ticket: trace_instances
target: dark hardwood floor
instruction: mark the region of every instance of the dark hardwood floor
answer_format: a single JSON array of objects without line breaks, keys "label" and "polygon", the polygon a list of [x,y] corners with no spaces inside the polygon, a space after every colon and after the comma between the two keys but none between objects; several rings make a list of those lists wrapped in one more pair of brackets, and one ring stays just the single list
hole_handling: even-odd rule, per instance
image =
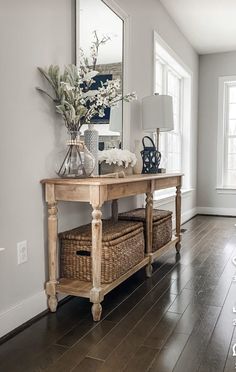
[{"label": "dark hardwood floor", "polygon": [[233,357],[233,346],[236,342],[236,331],[233,326],[234,317],[233,308],[236,304],[236,283],[232,282],[232,278],[236,271],[231,259],[236,255],[236,219],[219,217],[197,216],[183,226],[187,230],[183,235],[181,255],[176,257],[174,249],[169,251],[155,264],[155,270],[151,279],[146,279],[143,269],[104,298],[102,322],[93,323],[90,313],[90,303],[84,299],[73,298],[58,309],[57,314],[48,314],[20,333],[0,346],[0,372],[6,372],[70,372],[114,372],[118,371],[135,372],[224,372],[230,372],[235,370],[236,357]]}]

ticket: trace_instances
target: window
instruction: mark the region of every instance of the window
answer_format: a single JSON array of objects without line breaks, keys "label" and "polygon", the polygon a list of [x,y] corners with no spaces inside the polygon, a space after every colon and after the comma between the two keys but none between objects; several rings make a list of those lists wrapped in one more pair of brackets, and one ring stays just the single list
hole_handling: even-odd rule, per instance
[{"label": "window", "polygon": [[162,155],[162,160],[161,167],[165,168],[169,171],[175,172],[180,172],[182,168],[181,163],[181,134],[182,130],[181,115],[181,106],[182,102],[181,97],[181,92],[182,78],[166,63],[157,56],[156,59],[156,70],[155,93],[166,94],[172,96],[173,102],[174,130],[168,133],[160,133],[160,151]]},{"label": "window", "polygon": [[165,94],[172,96],[173,101],[174,131],[160,133],[160,151],[162,156],[161,165],[162,168],[166,168],[167,172],[184,172],[184,188],[189,189],[190,187],[190,136],[191,114],[191,75],[175,53],[169,48],[156,32],[154,34],[154,93]]},{"label": "window", "polygon": [[236,189],[236,75],[231,77],[223,77],[219,79],[219,112],[218,135],[218,188],[223,188]]}]

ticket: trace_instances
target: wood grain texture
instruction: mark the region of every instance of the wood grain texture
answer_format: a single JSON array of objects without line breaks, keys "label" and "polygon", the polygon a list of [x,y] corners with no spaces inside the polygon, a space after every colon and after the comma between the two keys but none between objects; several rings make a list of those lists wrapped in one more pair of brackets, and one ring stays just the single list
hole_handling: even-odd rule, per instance
[{"label": "wood grain texture", "polygon": [[[46,196],[46,201],[48,205],[48,222],[49,280],[46,285],[46,292],[48,296],[48,304],[51,311],[55,312],[57,308],[57,292],[89,298],[92,304],[92,316],[94,321],[100,321],[102,313],[102,307],[101,303],[105,295],[145,265],[147,277],[151,277],[153,272],[152,262],[156,256],[152,254],[153,200],[153,190],[175,186],[177,187],[176,208],[176,213],[178,224],[176,231],[176,238],[179,245],[180,239],[181,194],[180,191],[182,176],[181,174],[153,174],[151,175],[135,175],[123,178],[107,178],[103,177],[80,179],[49,179],[40,181],[45,184]],[[109,285],[105,287],[101,285],[101,266],[102,244],[102,215],[101,208],[104,202],[112,200],[112,217],[115,223],[118,218],[118,208],[117,199],[142,193],[146,193],[147,197],[146,212],[146,218],[147,224],[146,228],[147,252],[146,257],[139,263]],[[92,248],[91,252],[92,260],[92,287],[89,283],[61,278],[57,280],[58,264],[59,260],[57,246],[57,201],[72,201],[89,202],[93,209],[92,216]],[[161,255],[165,250],[169,248],[169,244],[160,251]]]},{"label": "wood grain texture", "polygon": [[126,176],[125,178],[98,178],[100,177],[94,178],[79,179],[71,178],[72,179],[55,178],[45,179],[40,182],[43,184],[66,185],[87,185],[91,186],[98,185],[107,185],[127,183],[131,183],[154,180],[158,183],[158,180],[167,179],[174,179],[174,183],[184,175],[181,173],[166,173],[164,174],[142,174]]},{"label": "wood grain texture", "polygon": [[[107,357],[104,362],[102,369],[105,372],[111,371],[114,369],[118,370],[122,370],[126,366],[129,361],[135,354],[139,348],[144,342],[147,335],[151,332],[153,328],[161,326],[163,317],[165,318],[168,308],[173,301],[175,297],[169,295],[168,290],[160,299],[150,307],[140,319],[130,332],[115,346],[115,343],[113,343],[114,348]],[[179,317],[178,315],[172,313],[170,317],[178,319]],[[100,349],[99,353],[100,357],[106,354],[102,354]],[[166,337],[167,333],[162,335],[163,339]]]},{"label": "wood grain texture", "polygon": [[154,358],[151,362],[150,360],[151,367],[147,370],[149,370],[149,372],[155,372],[159,371],[164,372],[172,372],[174,367],[178,360],[188,340],[189,336],[184,334],[172,333],[165,345],[160,351],[156,352],[155,360]]},{"label": "wood grain texture", "polygon": [[73,368],[72,372],[83,372],[81,371],[88,372],[97,372],[100,368],[102,365],[102,361],[101,361],[94,359],[86,357],[74,368]]},{"label": "wood grain texture", "polygon": [[112,207],[111,205],[112,209],[111,207],[112,211],[112,218],[114,222],[117,222],[118,220],[118,201],[119,200],[115,199],[113,200],[112,201]]},{"label": "wood grain texture", "polygon": [[202,318],[196,323],[184,349],[173,370],[175,372],[191,371],[195,372],[199,369],[201,362],[205,355],[207,346],[209,342],[213,331],[220,313],[221,308],[213,307],[208,307]]},{"label": "wood grain texture", "polygon": [[176,248],[177,252],[179,252],[181,248],[181,211],[181,185],[178,185],[176,188],[175,208],[176,216],[176,236],[178,239],[178,243],[176,243]]},{"label": "wood grain texture", "polygon": [[103,298],[101,287],[101,266],[102,244],[102,214],[99,203],[98,201],[97,203],[92,205],[93,209],[92,216],[92,281],[93,287],[90,293],[90,301],[93,303],[92,308],[92,315],[94,321],[99,321],[101,317],[102,309],[101,302]]},{"label": "wood grain texture", "polygon": [[48,262],[49,276],[49,280],[46,284],[46,292],[48,296],[48,305],[51,312],[55,312],[57,308],[56,283],[57,285],[57,272],[58,250],[58,244],[57,240],[58,240],[57,236],[58,232],[58,223],[57,212],[58,214],[57,204],[55,200],[54,189],[54,185],[47,185],[46,190],[46,197],[48,208]]}]

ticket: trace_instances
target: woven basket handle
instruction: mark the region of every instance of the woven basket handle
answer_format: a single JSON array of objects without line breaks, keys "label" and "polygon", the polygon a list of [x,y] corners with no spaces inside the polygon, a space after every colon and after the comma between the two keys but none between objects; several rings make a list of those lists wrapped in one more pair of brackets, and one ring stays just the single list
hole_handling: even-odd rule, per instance
[{"label": "woven basket handle", "polygon": [[155,146],[155,145],[151,137],[147,136],[144,136],[142,140],[143,147],[145,148],[146,147],[145,144],[145,139],[148,139],[151,143],[154,148]]},{"label": "woven basket handle", "polygon": [[84,250],[77,250],[76,252],[76,256],[85,256],[90,257],[91,256],[91,252]]}]

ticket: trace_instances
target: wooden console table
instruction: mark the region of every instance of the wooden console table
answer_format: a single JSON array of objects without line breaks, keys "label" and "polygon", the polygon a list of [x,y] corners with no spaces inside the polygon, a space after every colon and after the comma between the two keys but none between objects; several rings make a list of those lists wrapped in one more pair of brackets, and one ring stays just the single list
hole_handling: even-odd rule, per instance
[{"label": "wooden console table", "polygon": [[[99,321],[101,316],[102,310],[101,302],[106,294],[144,266],[146,266],[146,270],[147,276],[151,276],[152,270],[152,262],[172,245],[175,245],[177,252],[179,252],[181,245],[180,225],[181,221],[181,188],[182,174],[155,174],[153,175],[135,175],[120,179],[108,178],[66,179],[55,178],[41,181],[45,186],[46,201],[48,206],[48,246],[49,280],[46,284],[46,292],[48,296],[48,304],[51,311],[55,312],[57,308],[57,293],[61,293],[89,298],[92,303],[92,313],[94,321]],[[107,284],[101,284],[101,260],[102,238],[102,215],[101,208],[104,202],[108,201],[112,201],[112,216],[114,220],[118,220],[118,212],[117,199],[136,195],[146,193],[146,225],[147,237],[146,256],[142,261],[114,282]],[[93,209],[92,214],[92,283],[81,281],[75,279],[57,278],[58,268],[58,236],[57,201],[73,201],[86,202],[90,203]],[[176,212],[176,232],[171,241],[155,253],[151,253],[152,247],[152,227],[153,193],[155,190],[166,189],[164,188],[176,187],[176,196],[175,200]]]}]

